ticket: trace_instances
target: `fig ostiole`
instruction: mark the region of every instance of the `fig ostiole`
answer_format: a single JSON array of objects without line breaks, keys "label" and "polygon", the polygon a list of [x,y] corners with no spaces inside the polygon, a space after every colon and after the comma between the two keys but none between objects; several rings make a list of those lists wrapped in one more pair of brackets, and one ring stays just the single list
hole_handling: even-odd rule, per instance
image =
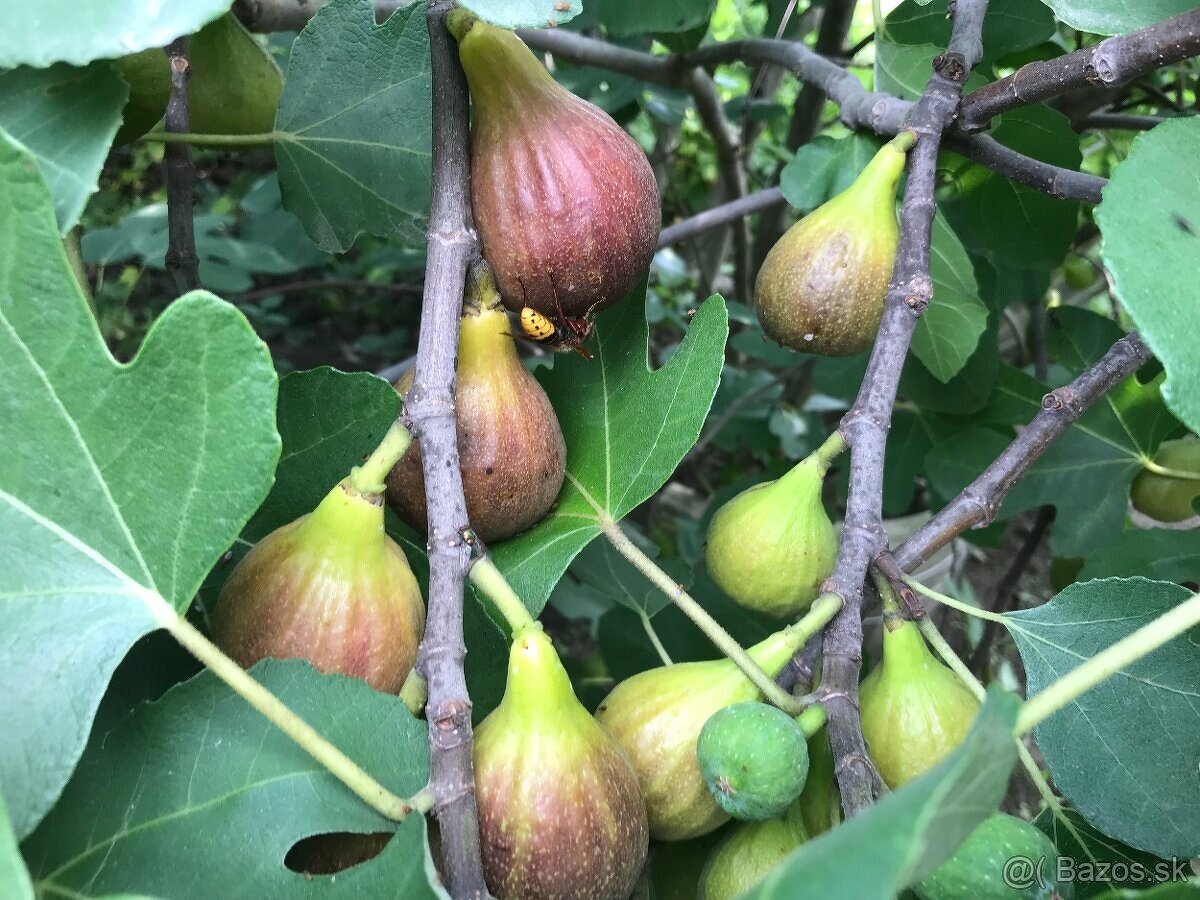
[{"label": "fig ostiole", "polygon": [[827,465],[814,454],[798,464],[779,479],[752,486],[723,505],[714,515],[708,529],[705,550],[706,567],[716,584],[740,606],[769,615],[792,618],[807,609],[820,594],[821,585],[832,573],[838,551],[837,532],[822,503],[820,494]]},{"label": "fig ostiole", "polygon": [[[763,699],[759,690],[733,662],[725,659],[706,662],[681,663],[640,672],[617,685],[597,708],[596,719],[615,738],[633,763],[646,804],[651,836],[660,840],[683,840],[710,832],[729,819],[729,815],[718,805],[705,782],[697,757],[697,743],[703,726],[715,712],[737,703]],[[773,635],[746,651],[769,676],[778,673],[803,641],[787,629]]]},{"label": "fig ostiole", "polygon": [[1132,504],[1139,512],[1158,522],[1169,523],[1185,522],[1198,516],[1193,505],[1200,493],[1200,439],[1191,437],[1167,441],[1160,444],[1152,460],[1155,468],[1144,468],[1133,480],[1130,493]]},{"label": "fig ostiole", "polygon": [[903,132],[878,151],[851,186],[793,225],[770,250],[756,278],[754,307],[765,334],[783,346],[825,356],[846,356],[864,351],[872,346],[881,317],[898,241],[898,227],[895,210],[896,189],[913,136]]},{"label": "fig ostiole", "polygon": [[[532,528],[551,511],[564,481],[566,450],[558,420],[545,392],[521,362],[512,335],[512,325],[498,300],[490,274],[481,274],[477,283],[479,306],[467,308],[460,321],[456,390],[457,440],[468,518],[474,530],[484,542],[500,541]],[[387,502],[405,521],[424,532],[427,510],[419,442],[415,440],[387,477]],[[412,369],[397,382],[397,389],[405,395],[413,379]]]},{"label": "fig ostiole", "polygon": [[702,871],[697,900],[731,900],[742,895],[760,883],[767,875],[808,838],[797,810],[793,806],[788,808],[785,815],[760,822],[745,822],[736,824],[717,847]]},{"label": "fig ostiole", "polygon": [[634,769],[619,745],[581,706],[549,637],[535,624],[516,633],[511,650],[506,689],[501,704],[476,728],[474,750],[476,792],[486,884],[499,900],[544,900],[586,897],[601,900],[624,900],[630,895],[648,852],[647,818]]},{"label": "fig ostiole", "polygon": [[214,641],[241,666],[248,667],[266,657],[308,659],[320,670],[358,677],[381,691],[398,693],[414,663],[424,626],[425,612],[418,584],[400,547],[385,533],[382,497],[359,493],[348,479],[333,488],[313,512],[279,528],[260,540],[237,565],[219,594],[213,618]]},{"label": "fig ostiole", "polygon": [[464,10],[451,11],[446,24],[457,39],[474,109],[470,148],[472,205],[483,254],[494,270],[504,301],[514,312],[528,306],[557,322],[587,317],[626,296],[645,277],[655,250],[661,223],[660,198],[652,169],[641,147],[603,111],[562,87],[515,34],[476,19]]},{"label": "fig ostiole", "polygon": [[889,622],[884,630],[882,660],[861,684],[859,692],[861,724],[869,755],[886,784],[894,789],[932,768],[960,744],[969,730],[980,707],[978,699],[950,669],[934,658],[916,624],[910,621]]}]

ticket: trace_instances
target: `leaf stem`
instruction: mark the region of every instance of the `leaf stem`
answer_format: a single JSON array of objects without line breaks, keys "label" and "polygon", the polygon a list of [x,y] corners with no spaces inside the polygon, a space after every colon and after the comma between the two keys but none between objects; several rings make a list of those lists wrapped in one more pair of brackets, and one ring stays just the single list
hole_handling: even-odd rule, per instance
[{"label": "leaf stem", "polygon": [[965,614],[1000,623],[1007,627],[1008,622],[1004,616],[972,606],[947,595],[938,592],[928,587],[909,575],[903,575],[903,581],[919,593],[935,601],[957,610]]},{"label": "leaf stem", "polygon": [[407,450],[412,440],[412,435],[399,420],[395,420],[378,446],[363,464],[352,469],[349,478],[351,484],[360,494],[378,496],[384,492],[386,476]]},{"label": "leaf stem", "polygon": [[469,573],[470,582],[488,597],[509,625],[514,636],[533,626],[536,622],[524,604],[489,556],[483,556],[474,563]]},{"label": "leaf stem", "polygon": [[240,135],[234,134],[203,134],[183,132],[152,131],[142,136],[141,140],[162,143],[184,143],[199,147],[234,147],[267,146],[285,139],[285,133],[279,132]]},{"label": "leaf stem", "polygon": [[814,703],[808,707],[796,717],[797,724],[804,733],[806,738],[810,738],[826,724],[828,718],[826,708],[819,703]]},{"label": "leaf stem", "polygon": [[668,666],[673,664],[672,660],[662,643],[647,614],[643,611],[639,611],[639,615],[644,629],[656,652],[664,665]]},{"label": "leaf stem", "polygon": [[1147,470],[1155,474],[1162,476],[1180,480],[1195,481],[1200,481],[1200,472],[1195,472],[1175,469],[1163,466],[1156,463],[1151,459],[1144,457],[1139,460],[1143,467]]}]

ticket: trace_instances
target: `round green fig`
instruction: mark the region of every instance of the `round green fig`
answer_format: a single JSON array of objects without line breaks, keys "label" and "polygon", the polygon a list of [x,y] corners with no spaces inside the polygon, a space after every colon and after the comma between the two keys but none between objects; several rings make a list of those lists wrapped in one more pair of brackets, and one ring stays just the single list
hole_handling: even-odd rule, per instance
[{"label": "round green fig", "polygon": [[807,609],[820,593],[821,583],[832,574],[838,550],[836,530],[821,502],[821,492],[826,466],[817,456],[810,456],[777,480],[752,486],[723,505],[715,514],[708,529],[705,552],[708,571],[719,587],[742,607],[773,616],[792,618]]},{"label": "round green fig", "polygon": [[890,624],[884,629],[882,662],[862,681],[859,693],[862,730],[867,743],[869,756],[886,784],[893,789],[933,767],[961,743],[979,710],[979,701],[953,672],[933,657],[916,625],[910,621],[903,621],[893,629]]},{"label": "round green fig", "polygon": [[835,775],[835,762],[829,741],[827,728],[823,727],[809,739],[809,771],[798,805],[805,829],[810,836],[815,837],[841,823],[841,798]]},{"label": "round green fig", "polygon": [[733,827],[709,859],[701,875],[697,900],[729,900],[742,895],[757,885],[784,859],[809,838],[794,807],[785,816],[760,822],[739,823]]},{"label": "round green fig", "polygon": [[750,821],[762,821],[780,816],[800,794],[805,784],[809,766],[807,742],[803,731],[793,718],[777,708],[761,702],[751,701],[736,704],[717,711],[705,723],[698,738],[697,756],[702,776],[718,805],[733,817]]},{"label": "round green fig", "polygon": [[244,668],[266,657],[307,659],[321,670],[358,677],[379,690],[396,694],[412,667],[424,626],[424,609],[418,585],[401,548],[385,534],[382,498],[359,494],[347,480],[334,487],[313,512],[266,535],[240,561],[221,590],[213,618],[214,641]]},{"label": "round green fig", "polygon": [[122,112],[122,124],[114,138],[114,145],[127,144],[147,133],[164,115],[169,98],[170,86],[170,66],[165,51],[157,46],[128,56],[113,60],[112,64],[129,86],[129,95]]},{"label": "round green fig", "polygon": [[622,750],[580,704],[549,637],[536,625],[518,633],[511,648],[506,691],[500,704],[476,729],[474,751],[476,789],[485,877],[488,888],[500,900],[566,900],[584,896],[598,900],[624,900],[629,897],[647,855],[648,837],[646,814],[634,770]]},{"label": "round green fig", "polygon": [[1200,439],[1190,437],[1162,442],[1152,459],[1155,464],[1164,468],[1194,476],[1193,478],[1181,478],[1145,469],[1134,478],[1131,488],[1131,498],[1134,508],[1158,522],[1179,522],[1197,516],[1192,503],[1200,494]]},{"label": "round green fig", "polygon": [[[717,711],[736,703],[761,699],[761,693],[732,661],[724,660],[675,664],[638,673],[619,684],[597,708],[596,719],[618,742],[632,761],[645,799],[651,835],[658,840],[682,840],[711,832],[730,817],[715,802],[701,774],[696,750],[698,738],[705,723]],[[798,647],[798,639],[785,630],[772,635],[747,652],[769,675],[779,672]]]},{"label": "round green fig", "polygon": [[[1049,838],[1032,824],[1010,815],[995,813],[981,823],[947,861],[914,887],[915,893],[923,900],[1068,900],[1074,896],[1074,883],[1053,881],[1056,871],[1057,850]],[[1023,885],[1011,884],[1014,873],[1007,867],[1013,858],[1032,862],[1033,871],[1020,870],[1030,883]]]},{"label": "round green fig", "polygon": [[188,105],[189,127],[193,133],[208,134],[259,135],[273,131],[276,113],[282,91],[282,74],[273,57],[246,29],[233,14],[226,14],[207,25],[189,39],[188,54],[191,73],[188,82]]},{"label": "round green fig", "polygon": [[484,255],[494,270],[505,304],[516,312],[528,306],[553,319],[585,317],[627,296],[646,274],[655,251],[661,222],[660,198],[652,168],[640,146],[603,111],[560,86],[516,34],[478,20],[465,11],[456,9],[448,16],[447,25],[456,37],[474,108],[470,150],[472,205]]},{"label": "round green fig", "polygon": [[768,253],[758,274],[755,287],[757,316],[766,335],[786,347],[827,356],[845,356],[862,352],[872,345],[881,317],[898,241],[898,227],[895,212],[896,187],[913,136],[904,132],[880,149],[852,185],[792,226]]}]

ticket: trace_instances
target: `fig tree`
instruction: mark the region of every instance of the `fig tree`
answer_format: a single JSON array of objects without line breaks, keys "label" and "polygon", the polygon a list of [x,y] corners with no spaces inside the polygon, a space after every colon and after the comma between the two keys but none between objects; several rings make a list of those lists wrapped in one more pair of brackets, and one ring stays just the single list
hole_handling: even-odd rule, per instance
[{"label": "fig tree", "polygon": [[1189,437],[1162,442],[1152,459],[1155,464],[1178,473],[1194,476],[1190,478],[1158,473],[1146,468],[1134,478],[1131,488],[1131,499],[1135,508],[1150,518],[1160,522],[1179,522],[1197,516],[1192,503],[1200,494],[1200,439]]}]

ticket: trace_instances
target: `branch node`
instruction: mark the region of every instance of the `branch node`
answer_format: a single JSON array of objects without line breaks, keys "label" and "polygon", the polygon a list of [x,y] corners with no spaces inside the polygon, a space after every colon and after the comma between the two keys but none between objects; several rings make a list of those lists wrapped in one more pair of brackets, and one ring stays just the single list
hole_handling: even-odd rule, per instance
[{"label": "branch node", "polygon": [[948,51],[935,56],[932,65],[934,70],[944,77],[953,82],[960,85],[965,82],[970,73],[971,68],[963,55],[957,52]]}]

